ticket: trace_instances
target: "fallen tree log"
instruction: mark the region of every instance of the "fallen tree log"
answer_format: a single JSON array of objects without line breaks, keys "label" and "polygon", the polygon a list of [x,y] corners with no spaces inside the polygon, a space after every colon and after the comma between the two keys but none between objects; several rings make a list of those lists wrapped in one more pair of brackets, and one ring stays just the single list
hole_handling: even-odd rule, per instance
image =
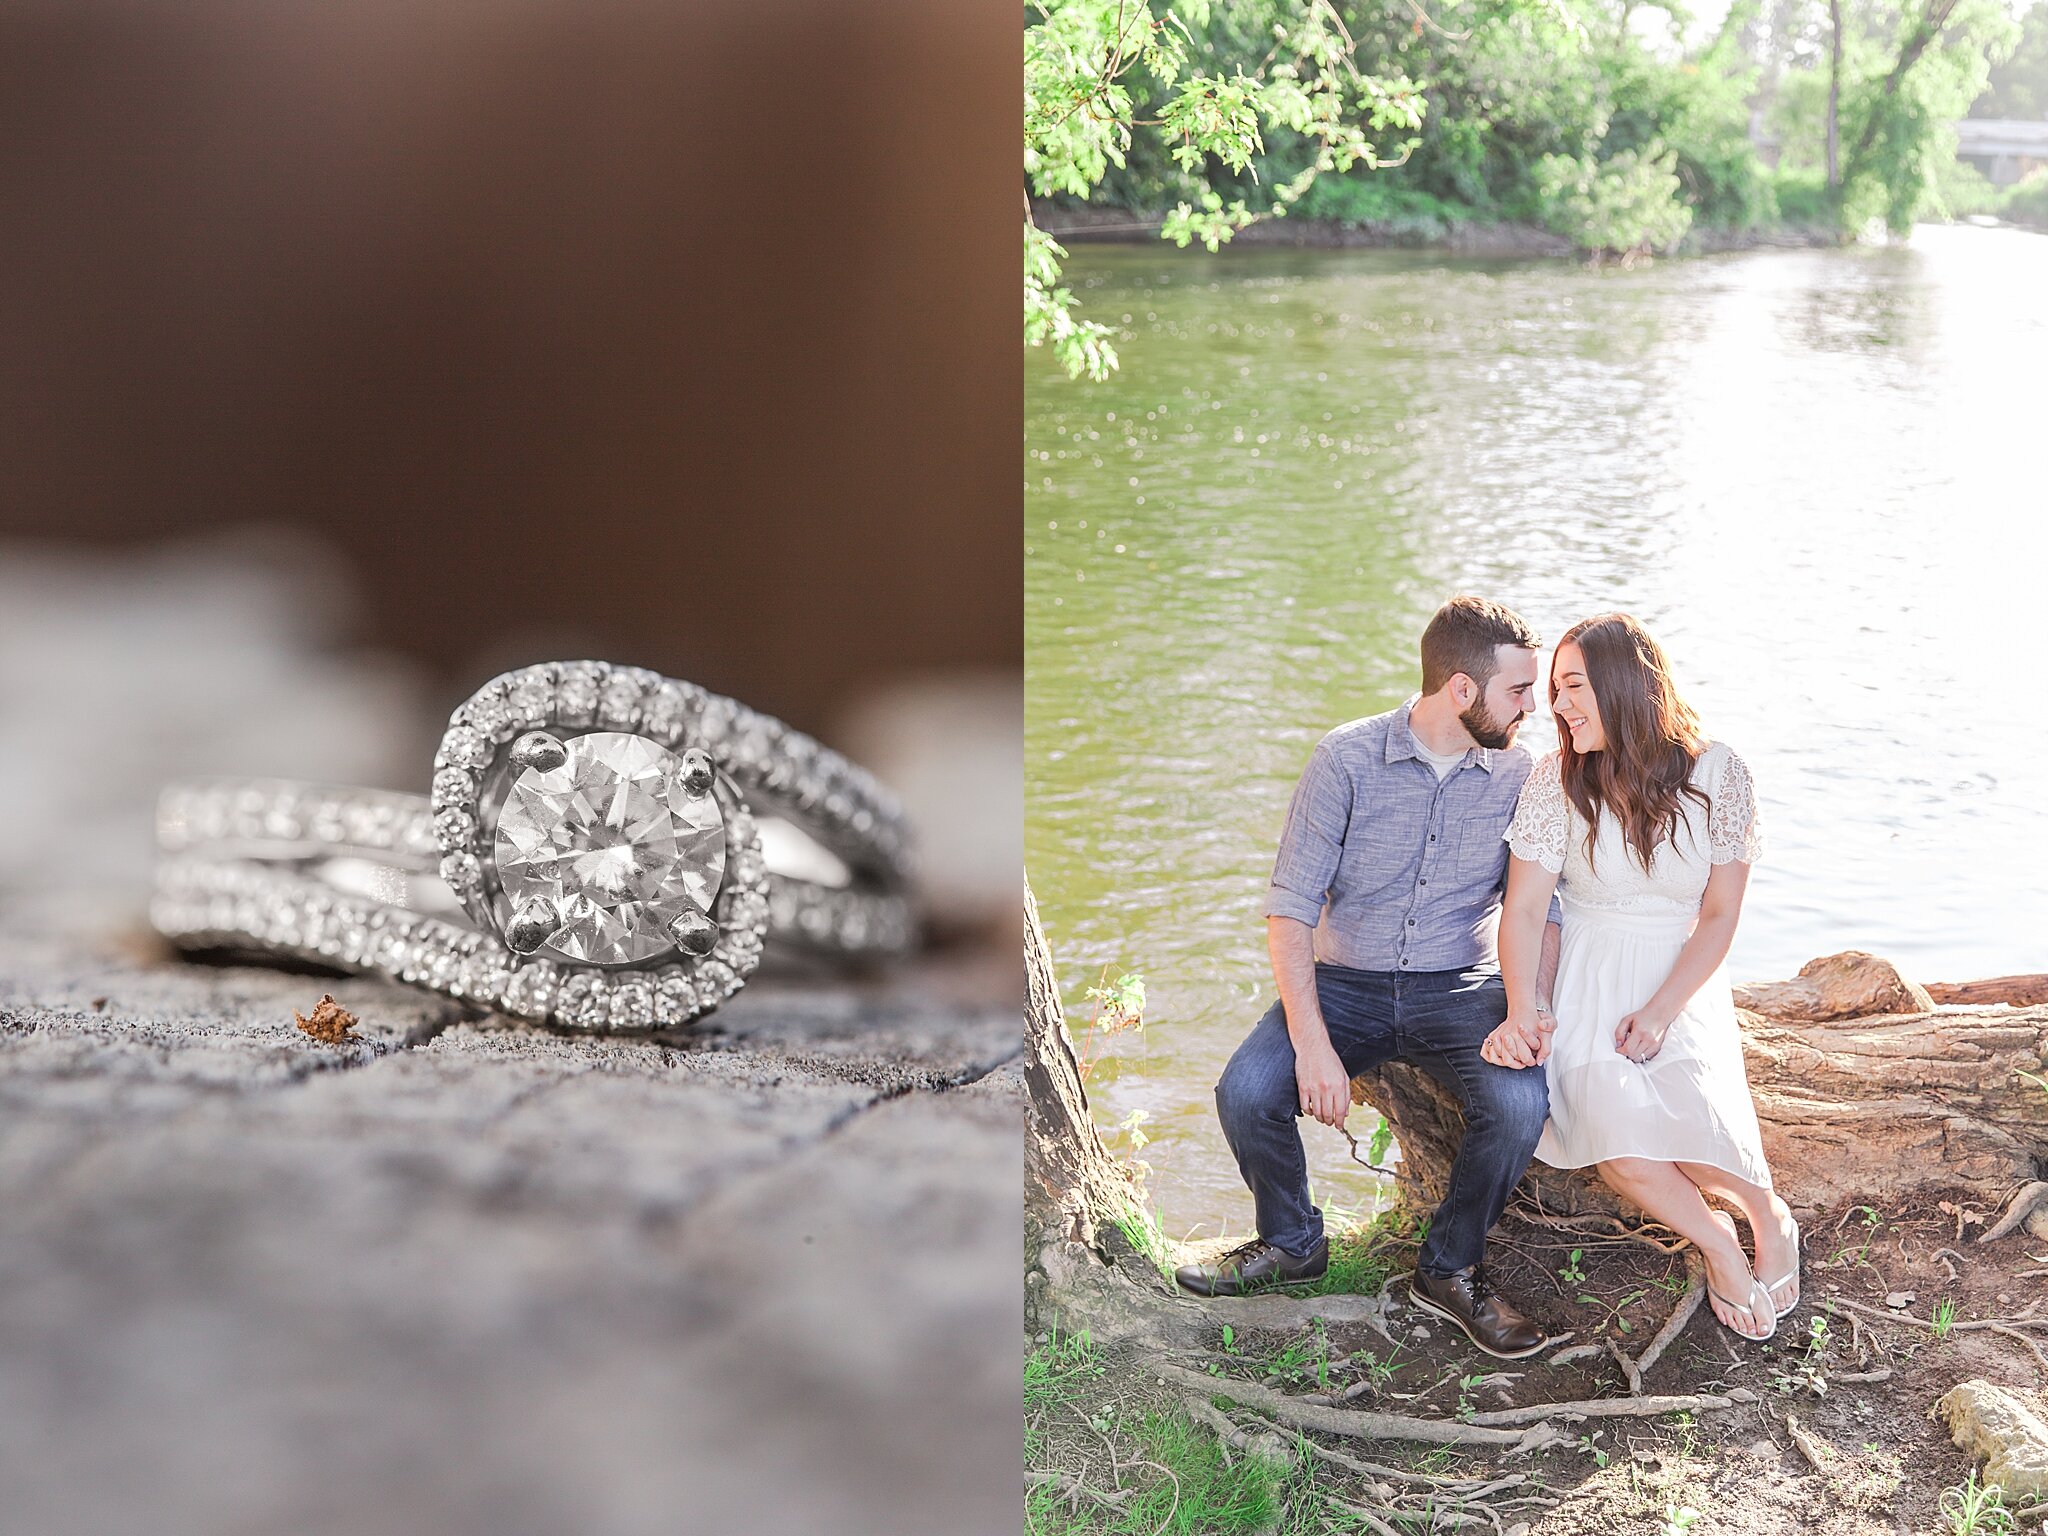
[{"label": "fallen tree log", "polygon": [[2048,1004],[2048,974],[2035,973],[1991,978],[1965,983],[1928,983],[1927,990],[1935,1004],[1986,1007],[2000,1004],[2021,1007]]},{"label": "fallen tree log", "polygon": [[[1961,1188],[1973,1188],[1994,1204],[2035,1176],[2048,1156],[2048,1090],[2035,1081],[2048,1058],[2048,1005],[1935,1013],[1930,989],[1917,987],[1884,961],[1853,951],[1811,962],[1795,982],[1736,988],[1746,1066],[1776,1184],[1795,1209],[1813,1210],[1851,1202],[1889,1204]],[[1440,1198],[1464,1127],[1455,1099],[1426,1072],[1392,1063],[1354,1081],[1354,1099],[1386,1114],[1402,1154],[1402,1175],[1430,1201]],[[1632,1210],[1590,1173],[1537,1165],[1525,1176],[1522,1191],[1537,1208],[1553,1215],[1618,1214]]]}]

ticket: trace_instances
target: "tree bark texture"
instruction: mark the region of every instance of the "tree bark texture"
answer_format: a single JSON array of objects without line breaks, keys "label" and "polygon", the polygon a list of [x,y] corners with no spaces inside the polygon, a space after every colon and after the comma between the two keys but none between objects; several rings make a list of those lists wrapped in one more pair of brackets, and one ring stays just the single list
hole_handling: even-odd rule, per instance
[{"label": "tree bark texture", "polygon": [[1034,1247],[1055,1243],[1074,1243],[1099,1248],[1097,1229],[1133,1196],[1129,1180],[1108,1153],[1092,1123],[1077,1061],[1066,1034],[1056,974],[1027,880],[1024,895],[1026,993],[1024,1071],[1028,1099],[1026,1138],[1026,1228]]}]

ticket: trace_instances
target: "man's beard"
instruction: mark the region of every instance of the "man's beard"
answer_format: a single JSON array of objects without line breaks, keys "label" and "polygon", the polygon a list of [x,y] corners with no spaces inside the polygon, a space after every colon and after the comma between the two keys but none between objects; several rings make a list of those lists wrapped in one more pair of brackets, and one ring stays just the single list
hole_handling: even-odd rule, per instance
[{"label": "man's beard", "polygon": [[1505,726],[1486,712],[1483,700],[1477,700],[1473,705],[1462,711],[1458,717],[1461,724],[1480,747],[1492,750],[1501,750],[1510,746],[1514,732],[1520,722],[1519,716]]}]

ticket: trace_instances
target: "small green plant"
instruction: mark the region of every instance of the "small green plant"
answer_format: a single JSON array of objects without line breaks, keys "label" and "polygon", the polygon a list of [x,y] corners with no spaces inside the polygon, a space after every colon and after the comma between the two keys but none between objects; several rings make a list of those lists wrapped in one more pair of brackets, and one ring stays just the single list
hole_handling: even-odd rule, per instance
[{"label": "small green plant", "polygon": [[1073,1031],[1077,1070],[1084,1084],[1105,1053],[1110,1036],[1129,1031],[1143,1032],[1146,995],[1143,977],[1137,973],[1126,973],[1110,981],[1109,967],[1105,965],[1097,984],[1084,990],[1084,998],[1095,1005],[1087,1025]]},{"label": "small green plant", "polygon": [[1596,1466],[1603,1469],[1609,1464],[1610,1454],[1596,1443],[1604,1432],[1596,1431],[1590,1434],[1581,1434],[1578,1441],[1578,1448],[1591,1456]]},{"label": "small green plant", "polygon": [[1817,1314],[1811,1317],[1809,1324],[1807,1346],[1809,1353],[1817,1355],[1824,1352],[1831,1341],[1831,1334],[1828,1322],[1824,1317]]},{"label": "small green plant", "polygon": [[1868,1257],[1876,1234],[1884,1221],[1877,1208],[1867,1205],[1859,1205],[1851,1209],[1849,1215],[1859,1221],[1864,1229],[1864,1241],[1840,1247],[1826,1263],[1832,1267],[1861,1263]]},{"label": "small green plant", "polygon": [[1689,1277],[1682,1263],[1675,1270],[1668,1272],[1663,1276],[1650,1279],[1647,1284],[1656,1289],[1675,1295],[1684,1292],[1689,1282]]},{"label": "small green plant", "polygon": [[1582,1250],[1575,1247],[1570,1253],[1568,1260],[1558,1271],[1561,1279],[1568,1285],[1583,1284],[1587,1276],[1581,1266]]},{"label": "small green plant", "polygon": [[1936,1339],[1945,1339],[1953,1327],[1956,1319],[1956,1309],[1954,1301],[1949,1298],[1942,1298],[1934,1308],[1931,1319],[1933,1332]]},{"label": "small green plant", "polygon": [[1292,1341],[1273,1357],[1268,1369],[1268,1377],[1291,1378],[1305,1383],[1312,1382],[1321,1390],[1327,1390],[1330,1382],[1330,1343],[1325,1325],[1321,1319],[1312,1319],[1310,1331],[1302,1337]]},{"label": "small green plant", "polygon": [[1471,1394],[1486,1378],[1485,1372],[1460,1376],[1458,1387],[1458,1397],[1456,1416],[1461,1422],[1471,1419],[1478,1410]]},{"label": "small green plant", "polygon": [[[1393,1354],[1383,1363],[1373,1351],[1359,1351],[1352,1354],[1351,1361],[1371,1383],[1375,1392],[1384,1391],[1394,1378],[1397,1370]],[[1394,1354],[1398,1354],[1400,1348],[1397,1344]]]},{"label": "small green plant", "polygon": [[1998,1484],[1979,1485],[1974,1467],[1967,1475],[1964,1483],[1944,1490],[1938,1502],[1938,1510],[1949,1536],[2005,1536],[2015,1530],[2013,1514],[2005,1507],[2003,1489]]},{"label": "small green plant", "polygon": [[1375,1164],[1383,1164],[1386,1156],[1393,1144],[1393,1129],[1390,1121],[1383,1114],[1378,1120],[1369,1142],[1367,1152],[1369,1160]]},{"label": "small green plant", "polygon": [[1221,1339],[1223,1351],[1227,1354],[1235,1354],[1235,1335],[1234,1328],[1228,1324],[1224,1324],[1221,1331]]},{"label": "small green plant", "polygon": [[1667,1505],[1664,1514],[1661,1536],[1685,1536],[1701,1518],[1701,1511],[1689,1505]]},{"label": "small green plant", "polygon": [[1128,1138],[1133,1154],[1140,1152],[1151,1139],[1142,1127],[1151,1118],[1150,1112],[1142,1108],[1133,1108],[1115,1128]]},{"label": "small green plant", "polygon": [[1647,1294],[1647,1290],[1638,1288],[1616,1301],[1589,1294],[1582,1294],[1576,1299],[1582,1304],[1602,1310],[1606,1315],[1600,1326],[1604,1327],[1611,1323],[1619,1332],[1625,1335],[1632,1332],[1632,1325],[1622,1314],[1624,1310]]}]

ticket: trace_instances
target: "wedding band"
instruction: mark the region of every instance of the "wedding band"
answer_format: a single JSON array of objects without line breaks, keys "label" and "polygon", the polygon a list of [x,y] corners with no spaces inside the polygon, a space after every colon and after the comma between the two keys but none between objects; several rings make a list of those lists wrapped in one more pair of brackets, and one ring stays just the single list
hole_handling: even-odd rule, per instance
[{"label": "wedding band", "polygon": [[169,785],[158,804],[159,864],[152,922],[182,947],[232,947],[287,953],[390,977],[532,1021],[611,1030],[672,1026],[698,1018],[738,991],[760,962],[763,940],[849,961],[904,953],[913,943],[908,831],[898,804],[867,772],[779,721],[689,683],[593,661],[528,666],[490,681],[454,712],[436,756],[431,797],[250,778]]}]

